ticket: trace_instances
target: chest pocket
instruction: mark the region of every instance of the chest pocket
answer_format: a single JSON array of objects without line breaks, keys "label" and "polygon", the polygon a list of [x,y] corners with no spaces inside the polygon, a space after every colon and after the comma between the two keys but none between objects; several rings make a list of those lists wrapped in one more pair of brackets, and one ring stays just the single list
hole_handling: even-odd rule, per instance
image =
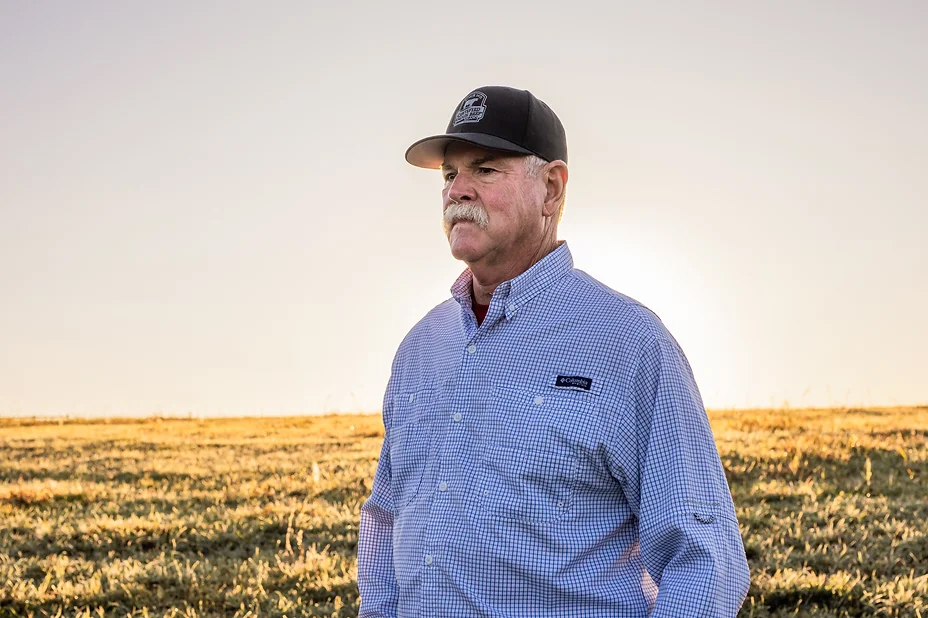
[{"label": "chest pocket", "polygon": [[435,396],[433,390],[419,390],[415,392],[398,394],[394,399],[393,424],[390,437],[391,483],[395,506],[400,509],[406,506],[417,494],[428,458],[431,442],[432,422],[432,408],[435,404]]},{"label": "chest pocket", "polygon": [[491,517],[527,523],[544,523],[560,519],[569,511],[576,487],[581,464],[580,450],[592,442],[598,408],[595,397],[587,393],[546,390],[537,393],[491,388],[481,407],[477,430],[480,446],[476,499],[484,513]]}]

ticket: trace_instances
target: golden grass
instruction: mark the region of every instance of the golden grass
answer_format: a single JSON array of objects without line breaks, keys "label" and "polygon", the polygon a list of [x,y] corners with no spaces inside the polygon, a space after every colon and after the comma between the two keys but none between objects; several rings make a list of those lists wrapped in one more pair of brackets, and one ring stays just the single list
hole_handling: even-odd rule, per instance
[{"label": "golden grass", "polygon": [[[0,616],[355,616],[358,603],[355,556],[359,507],[369,492],[383,429],[376,415],[263,419],[179,420],[164,419],[50,422],[9,419],[0,423]],[[736,504],[752,573],[752,585],[741,616],[888,616],[928,618],[928,430],[928,407],[860,410],[780,410],[720,411],[709,413]]]}]

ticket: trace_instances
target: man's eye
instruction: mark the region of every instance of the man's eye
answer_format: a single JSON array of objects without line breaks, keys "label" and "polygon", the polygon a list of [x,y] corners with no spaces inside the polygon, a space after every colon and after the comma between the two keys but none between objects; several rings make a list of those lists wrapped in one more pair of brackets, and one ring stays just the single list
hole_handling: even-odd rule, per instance
[{"label": "man's eye", "polygon": [[480,173],[485,174],[491,173],[496,171],[495,169],[487,167],[481,167],[477,169]]},{"label": "man's eye", "polygon": [[452,172],[449,172],[445,174],[444,178],[445,182],[449,182],[453,180],[456,175],[456,174]]}]

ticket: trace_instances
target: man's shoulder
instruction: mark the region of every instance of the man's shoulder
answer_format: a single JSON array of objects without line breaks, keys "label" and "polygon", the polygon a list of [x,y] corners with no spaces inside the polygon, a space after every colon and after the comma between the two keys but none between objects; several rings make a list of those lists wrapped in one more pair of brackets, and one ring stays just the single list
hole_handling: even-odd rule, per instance
[{"label": "man's shoulder", "polygon": [[418,330],[438,328],[447,328],[450,326],[458,326],[460,323],[460,315],[461,309],[459,304],[452,298],[448,298],[437,305],[427,312],[413,327],[410,332],[414,332]]},{"label": "man's shoulder", "polygon": [[411,328],[401,343],[398,351],[401,352],[406,348],[424,343],[433,343],[443,338],[451,337],[463,332],[460,314],[460,306],[453,298],[449,298],[431,309]]},{"label": "man's shoulder", "polygon": [[610,287],[582,270],[573,269],[567,279],[565,292],[569,295],[576,310],[590,316],[598,328],[607,330],[618,329],[626,335],[630,332],[639,334],[644,337],[654,337],[663,334],[666,330],[659,316],[652,310],[641,302]]}]

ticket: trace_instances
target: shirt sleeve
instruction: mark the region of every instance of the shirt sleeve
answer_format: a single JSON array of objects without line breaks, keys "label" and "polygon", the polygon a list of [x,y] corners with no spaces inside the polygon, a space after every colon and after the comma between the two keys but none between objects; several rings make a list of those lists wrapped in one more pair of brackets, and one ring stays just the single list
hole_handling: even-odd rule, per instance
[{"label": "shirt sleeve", "polygon": [[391,390],[388,385],[384,403],[384,424],[386,430],[371,495],[361,508],[358,548],[358,583],[361,599],[359,618],[397,618],[398,592],[393,559],[393,527],[395,512],[391,486],[390,437],[389,422],[392,410]]},{"label": "shirt sleeve", "polygon": [[657,331],[643,346],[622,417],[609,447],[610,465],[638,519],[641,556],[649,575],[657,586],[657,596],[650,618],[719,618],[736,616],[748,590],[750,576],[732,499],[705,410],[689,365],[675,340],[665,331]]}]

